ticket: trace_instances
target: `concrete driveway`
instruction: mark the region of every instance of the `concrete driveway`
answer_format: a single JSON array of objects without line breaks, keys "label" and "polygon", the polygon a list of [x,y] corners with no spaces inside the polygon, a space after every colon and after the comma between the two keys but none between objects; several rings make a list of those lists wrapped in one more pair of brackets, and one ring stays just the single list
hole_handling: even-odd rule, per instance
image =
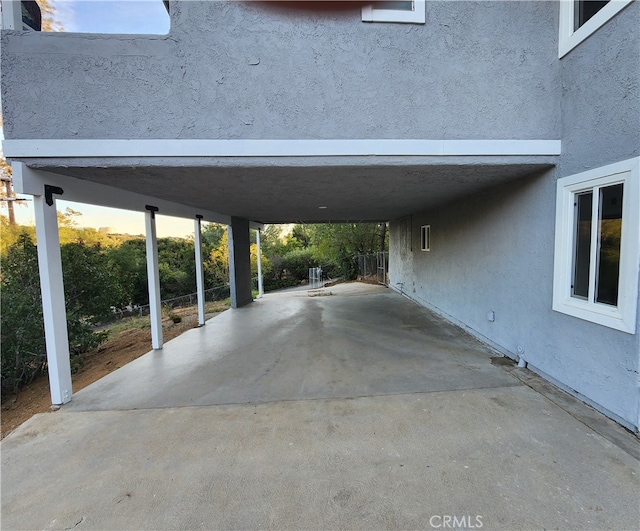
[{"label": "concrete driveway", "polygon": [[247,307],[222,314],[168,343],[162,351],[149,353],[76,394],[72,403],[55,413],[36,416],[2,441],[2,529],[547,529],[636,529],[640,520],[640,450],[636,437],[524,370],[491,359],[495,353],[451,325],[383,287],[348,283],[315,292],[273,293]]}]

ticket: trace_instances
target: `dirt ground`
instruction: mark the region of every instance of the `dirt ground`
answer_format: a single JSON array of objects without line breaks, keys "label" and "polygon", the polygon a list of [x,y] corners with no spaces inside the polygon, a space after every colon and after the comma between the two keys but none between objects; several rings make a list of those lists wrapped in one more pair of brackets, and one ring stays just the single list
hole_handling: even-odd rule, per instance
[{"label": "dirt ground", "polygon": [[[76,373],[72,375],[73,391],[76,392],[101,378],[111,372],[123,366],[151,350],[151,332],[148,326],[137,327],[118,331],[96,349],[83,355],[84,363]],[[48,378],[45,374],[35,380],[30,384],[22,388],[16,396],[3,398],[1,416],[1,438],[3,438],[33,415],[52,411]],[[163,337],[165,342],[170,340],[192,327],[182,323],[174,324],[170,318],[164,318],[163,323]],[[222,303],[218,303],[215,307],[207,305],[207,318],[228,308]]]}]

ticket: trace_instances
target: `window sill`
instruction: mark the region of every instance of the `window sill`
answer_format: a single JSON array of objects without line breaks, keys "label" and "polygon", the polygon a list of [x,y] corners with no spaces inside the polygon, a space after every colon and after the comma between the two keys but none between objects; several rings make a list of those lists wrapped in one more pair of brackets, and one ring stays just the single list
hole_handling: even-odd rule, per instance
[{"label": "window sill", "polygon": [[635,334],[636,323],[634,318],[633,322],[628,322],[617,308],[599,304],[594,304],[584,303],[578,300],[569,298],[561,300],[554,300],[552,308],[555,311],[561,313],[610,328],[631,334]]}]

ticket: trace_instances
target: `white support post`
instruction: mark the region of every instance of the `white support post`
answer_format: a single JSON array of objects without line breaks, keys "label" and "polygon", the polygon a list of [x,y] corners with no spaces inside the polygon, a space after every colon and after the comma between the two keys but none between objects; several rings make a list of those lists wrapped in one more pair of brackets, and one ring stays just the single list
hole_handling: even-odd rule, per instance
[{"label": "white support post", "polygon": [[146,250],[148,282],[150,313],[150,318],[152,337],[152,348],[155,350],[162,350],[163,344],[162,319],[159,276],[158,254],[156,230],[155,213],[158,209],[152,206],[147,206],[145,214],[146,240]]},{"label": "white support post", "polygon": [[264,293],[263,288],[263,281],[261,259],[261,241],[260,237],[261,231],[259,228],[256,231],[257,255],[257,262],[258,284],[258,298],[262,298]]},{"label": "white support post", "polygon": [[[51,191],[43,195],[34,196],[34,208],[36,227],[37,248],[42,300],[49,380],[52,404],[57,405],[68,403],[72,397],[72,386],[68,337],[61,256],[58,229],[56,205]],[[61,193],[62,189],[57,189],[55,193]]]},{"label": "white support post", "polygon": [[205,304],[204,283],[203,266],[202,247],[201,226],[202,216],[197,214],[195,222],[194,234],[195,252],[196,286],[197,285],[198,317],[198,322],[199,326],[205,326]]}]

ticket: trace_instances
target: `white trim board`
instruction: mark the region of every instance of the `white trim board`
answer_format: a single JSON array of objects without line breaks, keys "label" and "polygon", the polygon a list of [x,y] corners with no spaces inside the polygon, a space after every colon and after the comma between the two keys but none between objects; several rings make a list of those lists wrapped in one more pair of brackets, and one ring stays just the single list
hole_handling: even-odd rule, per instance
[{"label": "white trim board", "polygon": [[[40,196],[44,194],[44,184],[57,186],[63,189],[64,193],[56,198],[74,202],[141,212],[145,212],[146,205],[152,205],[158,207],[158,214],[190,219],[195,219],[195,215],[202,215],[205,221],[230,224],[231,217],[216,212],[200,209],[121,189],[93,182],[53,173],[31,169],[21,162],[13,162],[12,167],[15,190],[19,193]],[[263,224],[254,224],[250,228],[263,228]]]},{"label": "white trim board", "polygon": [[157,157],[268,157],[359,156],[553,156],[561,154],[561,140],[442,140],[408,139],[335,139],[313,140],[296,139],[290,140],[255,139],[200,140],[177,139],[103,139],[9,139],[3,141],[4,156],[8,158],[77,158],[132,157],[136,158]]}]

